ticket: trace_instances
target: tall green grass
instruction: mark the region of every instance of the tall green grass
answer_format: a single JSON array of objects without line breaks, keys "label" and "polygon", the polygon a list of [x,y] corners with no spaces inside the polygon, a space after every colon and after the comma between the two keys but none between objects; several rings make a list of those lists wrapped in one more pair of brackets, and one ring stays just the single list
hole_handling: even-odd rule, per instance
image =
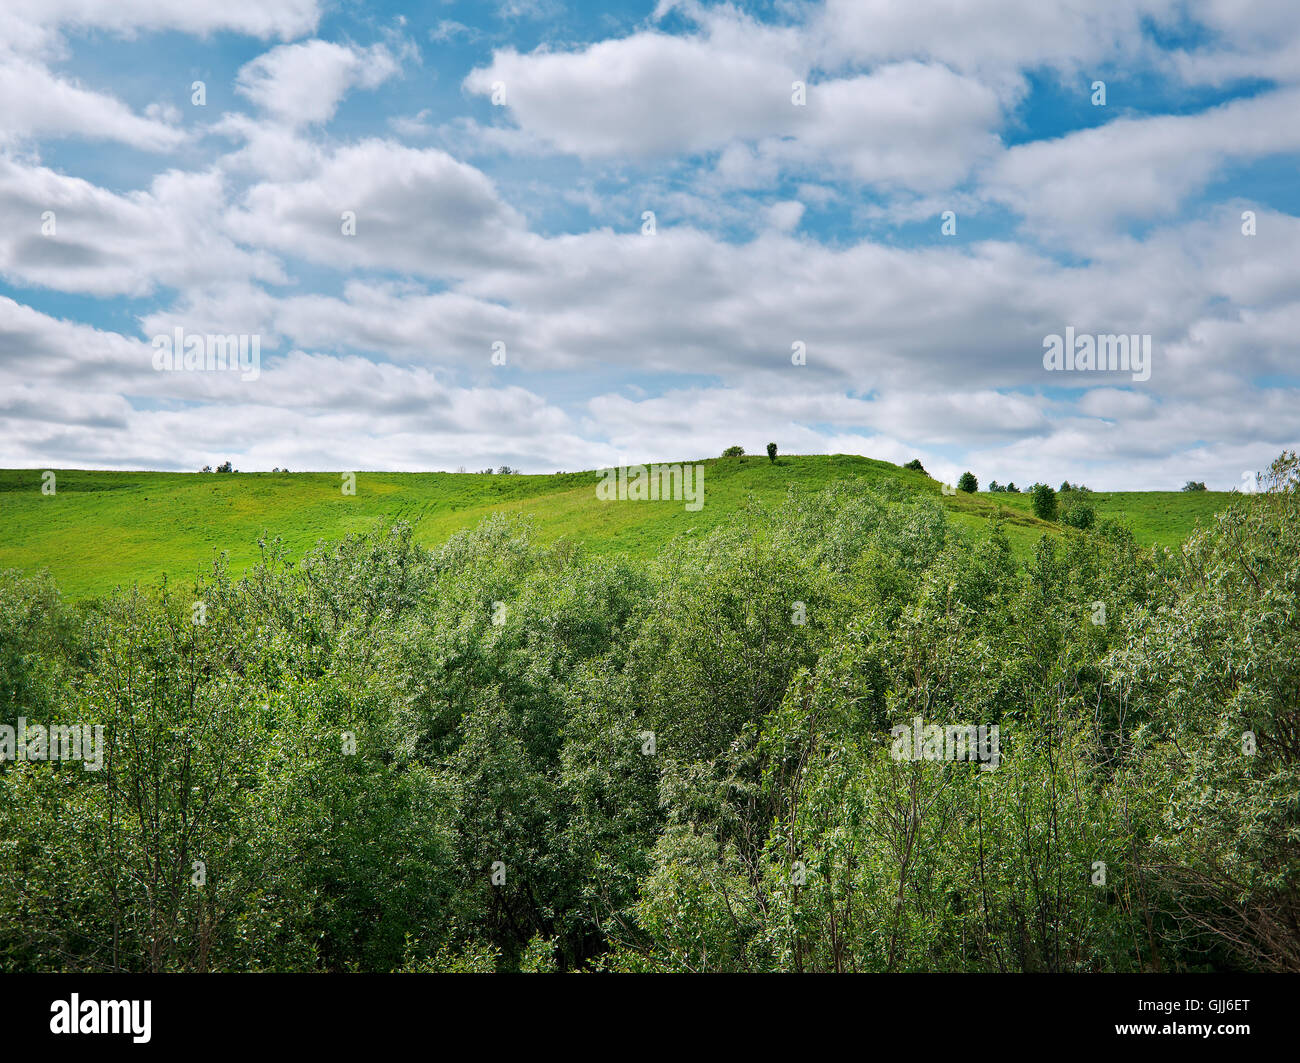
[{"label": "tall green grass", "polygon": [[[1042,534],[1064,534],[1059,525],[1041,523],[1031,513],[1028,495],[986,494],[943,496],[937,483],[923,474],[859,455],[782,456],[773,464],[764,456],[704,460],[705,505],[697,512],[687,511],[681,501],[602,503],[595,496],[596,472],[547,475],[357,472],[355,496],[343,495],[341,473],[258,473],[206,474],[56,470],[56,493],[42,494],[42,470],[0,470],[0,568],[49,569],[67,596],[87,599],[129,584],[154,585],[164,578],[186,582],[224,551],[237,572],[258,558],[260,537],[281,537],[295,553],[388,519],[409,521],[419,542],[434,546],[496,511],[531,517],[540,541],[575,540],[592,553],[648,558],[675,536],[704,534],[745,504],[780,505],[791,485],[814,492],[837,480],[893,481],[908,489],[934,494],[949,510],[955,523],[977,534],[987,534],[990,517],[999,511],[1016,554],[1026,556]],[[1098,516],[1124,520],[1143,545],[1177,546],[1194,528],[1227,503],[1224,493],[1149,492],[1096,494]]]}]

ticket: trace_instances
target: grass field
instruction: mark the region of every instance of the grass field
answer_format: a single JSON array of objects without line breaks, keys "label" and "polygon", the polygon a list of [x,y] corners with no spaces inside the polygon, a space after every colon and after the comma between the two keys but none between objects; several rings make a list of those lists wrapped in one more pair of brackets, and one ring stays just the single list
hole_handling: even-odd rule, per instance
[{"label": "grass field", "polygon": [[[762,456],[705,460],[705,506],[689,513],[681,502],[603,503],[595,497],[596,473],[529,475],[357,472],[355,496],[342,494],[340,473],[260,473],[204,474],[144,472],[56,471],[56,493],[41,494],[42,470],[0,470],[0,568],[49,569],[66,596],[85,599],[134,583],[153,586],[164,576],[184,584],[226,550],[234,573],[257,561],[259,536],[281,536],[296,556],[322,539],[335,539],[384,519],[409,521],[419,542],[433,546],[496,511],[532,518],[543,543],[566,537],[582,542],[592,553],[649,557],[677,535],[702,533],[722,522],[752,496],[767,505],[779,505],[791,483],[814,491],[840,479],[892,480],[939,497],[959,525],[981,534],[1000,505],[1007,533],[1018,555],[1024,558],[1042,534],[1062,534],[1061,528],[1035,519],[1027,495],[987,494],[941,496],[938,484],[922,474],[858,455],[784,456],[774,465]],[[1175,546],[1228,501],[1227,493],[1148,492],[1096,494],[1098,516],[1123,519],[1143,544]]]}]

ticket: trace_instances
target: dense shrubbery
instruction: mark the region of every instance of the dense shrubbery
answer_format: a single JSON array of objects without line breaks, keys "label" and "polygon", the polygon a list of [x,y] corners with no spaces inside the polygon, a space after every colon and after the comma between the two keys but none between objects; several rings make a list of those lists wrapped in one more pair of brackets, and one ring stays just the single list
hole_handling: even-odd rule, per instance
[{"label": "dense shrubbery", "polygon": [[1049,485],[1038,483],[1031,488],[1031,505],[1036,516],[1045,521],[1054,521],[1058,513],[1058,505],[1057,494]]},{"label": "dense shrubbery", "polygon": [[[83,970],[1120,970],[1300,967],[1300,567],[1298,468],[1291,457],[1274,466],[1269,493],[1241,497],[1179,555],[1144,552],[1111,521],[1040,547],[1028,566],[1017,566],[1000,532],[975,543],[953,530],[934,500],[847,483],[768,512],[756,506],[696,543],[686,536],[649,568],[587,557],[574,545],[535,546],[526,527],[496,517],[430,553],[401,525],[321,547],[296,563],[268,543],[260,566],[236,581],[219,565],[193,593],[124,594],[81,611],[64,605],[44,578],[0,578],[0,720],[102,723],[111,748],[100,773],[48,762],[0,765],[0,969]],[[892,759],[890,727],[913,719],[1001,726],[1001,766]],[[193,624],[193,601],[205,602],[205,624]]]},{"label": "dense shrubbery", "polygon": [[1067,489],[1063,489],[1060,495],[1060,518],[1062,523],[1081,530],[1091,529],[1095,524],[1097,519],[1091,490],[1082,486],[1072,486]]}]

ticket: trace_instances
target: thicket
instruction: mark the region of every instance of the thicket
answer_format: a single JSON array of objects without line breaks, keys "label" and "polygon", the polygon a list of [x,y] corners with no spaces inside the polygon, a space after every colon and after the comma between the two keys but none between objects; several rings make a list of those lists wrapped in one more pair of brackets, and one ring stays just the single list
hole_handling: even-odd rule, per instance
[{"label": "thicket", "polygon": [[[0,763],[0,970],[153,970],[1088,971],[1300,968],[1300,466],[1284,454],[1259,495],[1242,496],[1178,552],[1144,551],[1113,521],[1042,540],[1028,565],[1018,565],[999,530],[974,540],[951,527],[936,500],[849,482],[767,511],[755,504],[699,542],[685,536],[648,567],[533,542],[528,526],[497,517],[429,552],[400,524],[291,557],[270,541],[257,568],[235,579],[220,560],[195,588],[122,592],[86,608],[66,605],[45,577],[0,576],[0,722],[101,724],[108,746],[100,772],[72,763]],[[926,723],[999,725],[1001,764],[893,760],[889,729],[920,716]]]}]

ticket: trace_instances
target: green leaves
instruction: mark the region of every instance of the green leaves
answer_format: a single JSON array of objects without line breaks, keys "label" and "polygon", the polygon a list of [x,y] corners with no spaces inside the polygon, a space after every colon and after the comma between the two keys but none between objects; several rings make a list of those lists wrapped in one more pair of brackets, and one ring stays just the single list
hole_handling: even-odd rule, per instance
[{"label": "green leaves", "polygon": [[[18,718],[105,727],[104,771],[46,762],[0,764],[0,967],[27,970],[1122,970],[1300,966],[1300,570],[1299,460],[1284,456],[1265,479],[1267,493],[1241,498],[1177,554],[1139,551],[1128,531],[1108,521],[1041,543],[1022,569],[999,531],[972,544],[930,499],[849,482],[769,508],[754,502],[712,533],[681,538],[649,566],[589,557],[574,543],[537,547],[526,525],[497,516],[429,553],[399,524],[319,547],[295,563],[272,541],[253,572],[233,580],[221,558],[195,587],[148,597],[132,592],[73,610],[42,580],[0,574],[0,725]],[[890,728],[920,716],[926,725],[1000,727],[1000,764],[895,759]]]}]

